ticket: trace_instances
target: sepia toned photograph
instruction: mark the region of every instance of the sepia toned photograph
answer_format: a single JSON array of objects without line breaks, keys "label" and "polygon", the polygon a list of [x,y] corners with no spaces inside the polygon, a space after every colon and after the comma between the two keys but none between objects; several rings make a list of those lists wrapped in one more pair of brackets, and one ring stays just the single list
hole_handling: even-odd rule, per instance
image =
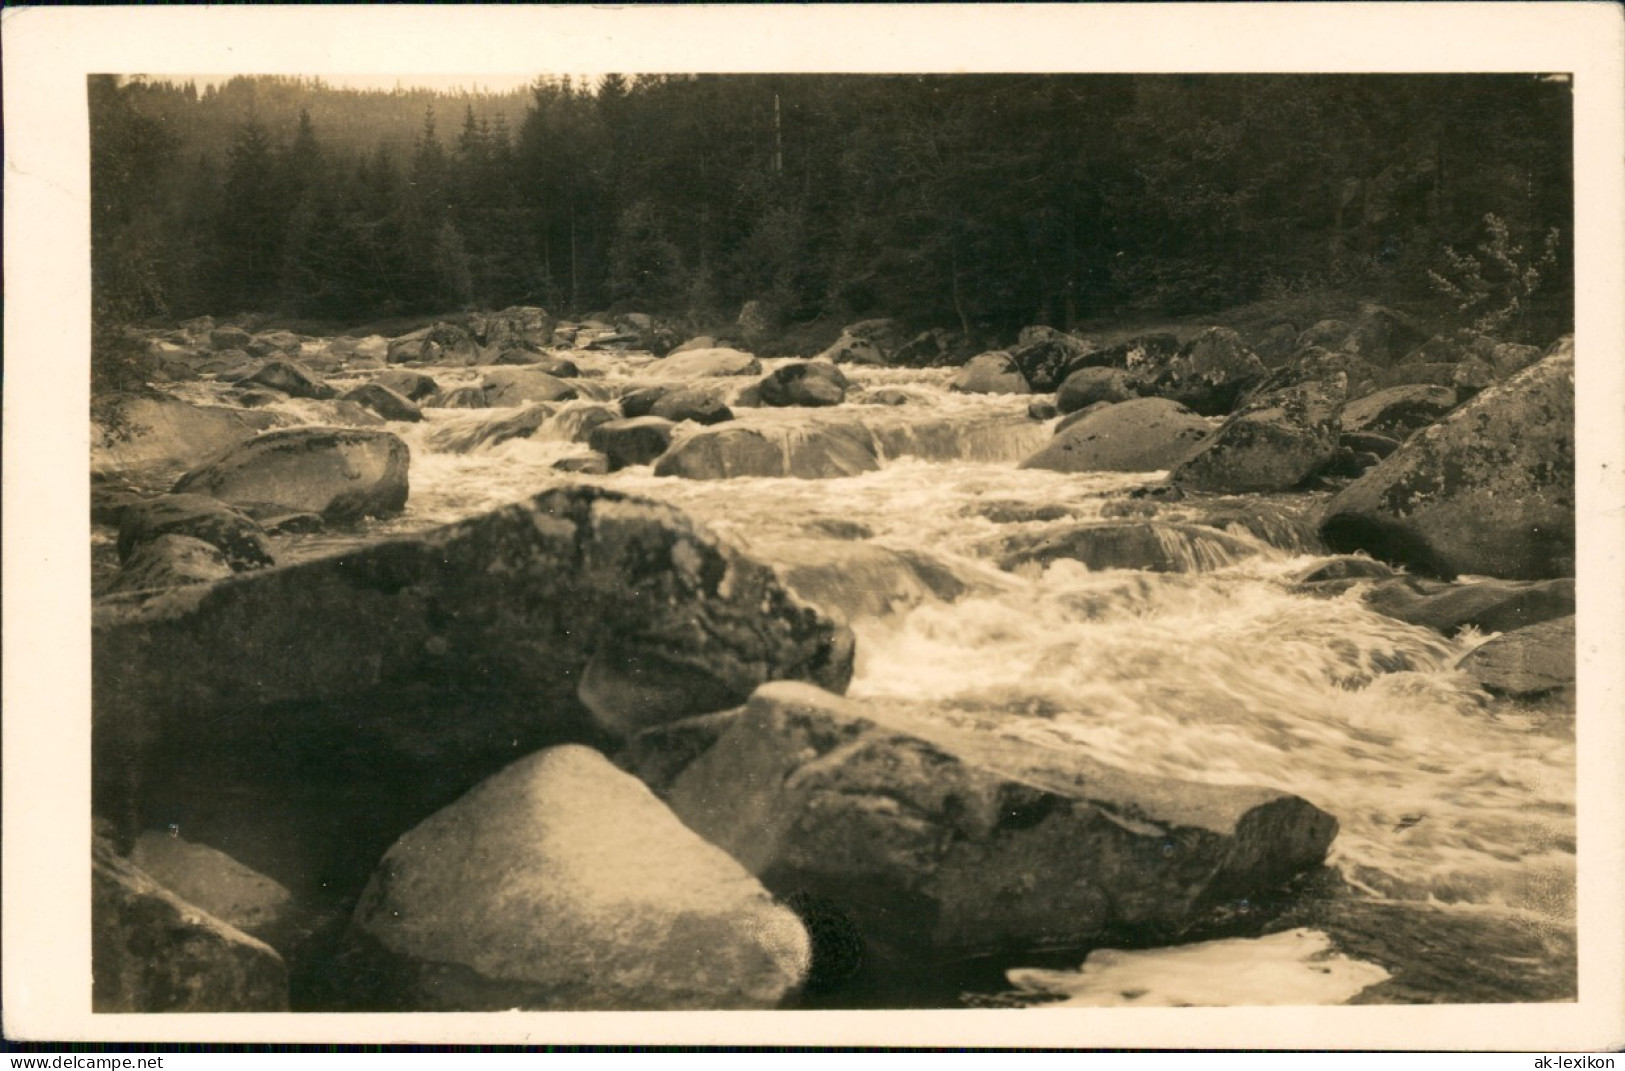
[{"label": "sepia toned photograph", "polygon": [[184,1012],[174,1037],[225,1013],[398,1015],[429,1030],[446,1013],[937,1012],[1009,1023],[1105,1010],[1577,1006],[1582,992],[1582,744],[1618,749],[1618,687],[1583,676],[1619,642],[1586,626],[1585,596],[1619,581],[1587,563],[1584,501],[1600,451],[1584,442],[1575,69],[1384,70],[967,69],[949,60],[891,71],[799,63],[735,71],[642,48],[628,62],[377,69],[140,64],[83,71],[88,292],[56,315],[82,319],[88,451],[53,461],[90,503],[75,559],[87,658],[84,792],[58,851],[88,879],[84,1023]]}]

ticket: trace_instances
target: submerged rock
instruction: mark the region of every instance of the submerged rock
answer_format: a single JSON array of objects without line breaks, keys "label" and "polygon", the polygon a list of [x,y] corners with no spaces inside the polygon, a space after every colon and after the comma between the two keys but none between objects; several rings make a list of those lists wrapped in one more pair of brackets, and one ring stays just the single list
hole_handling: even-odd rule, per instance
[{"label": "submerged rock", "polygon": [[438,383],[428,375],[406,369],[389,369],[374,377],[371,382],[387,389],[411,402],[420,402],[432,397],[441,391]]},{"label": "submerged rock", "polygon": [[680,750],[701,753],[679,768],[665,740],[687,726],[656,730],[634,742],[626,764],[646,776],[688,827],[730,852],[779,896],[815,897],[838,908],[880,961],[915,963],[986,953],[1087,946],[1114,932],[1149,941],[1170,941],[1214,903],[1267,891],[1321,861],[1337,830],[1336,820],[1295,796],[1262,788],[1202,785],[1128,773],[1100,764],[1078,750],[957,729],[883,703],[854,704],[801,684],[762,687],[737,715],[714,718]]},{"label": "submerged rock", "polygon": [[510,766],[403,836],[385,855],[355,914],[347,964],[365,993],[364,1004],[382,1010],[645,1010],[774,1008],[801,985],[810,961],[809,939],[801,923],[731,857],[687,829],[644,785],[586,747],[566,746],[545,750]]},{"label": "submerged rock", "polygon": [[1575,616],[1567,616],[1512,630],[1477,647],[1463,658],[1457,668],[1492,694],[1524,699],[1574,686],[1577,674]]},{"label": "submerged rock", "polygon": [[1083,523],[1060,531],[1011,537],[999,564],[1008,570],[1030,563],[1048,564],[1063,559],[1080,561],[1092,570],[1125,569],[1158,572],[1194,572],[1221,568],[1260,552],[1257,544],[1208,526],[1154,522]]},{"label": "submerged rock", "polygon": [[1509,380],[1486,391],[1417,435],[1328,502],[1321,530],[1328,546],[1337,551],[1364,550],[1376,557],[1445,579],[1462,572],[1514,579],[1540,579],[1574,574],[1574,363],[1572,353],[1557,352]]},{"label": "submerged rock", "polygon": [[[852,671],[852,635],[787,592],[770,570],[727,548],[673,507],[586,486],[570,486],[425,534],[243,576],[231,583],[167,592],[134,606],[99,606],[93,639],[93,751],[100,814],[145,816],[137,828],[167,823],[175,808],[187,806],[194,835],[299,891],[302,881],[354,879],[401,832],[502,766],[542,745],[628,734],[656,721],[731,707],[766,680],[795,676],[843,690]],[[320,818],[291,831],[281,816],[306,799]],[[283,844],[252,855],[236,845]]]},{"label": "submerged rock", "polygon": [[1209,422],[1178,403],[1158,398],[1127,401],[1105,407],[1059,430],[1052,441],[1036,454],[1021,463],[1020,467],[1068,472],[1109,471],[1161,471],[1172,467],[1189,453],[1212,430]]},{"label": "submerged rock", "polygon": [[673,445],[654,465],[654,475],[714,480],[746,476],[816,479],[837,478],[877,470],[880,464],[874,441],[862,428],[835,424],[796,429],[794,434],[773,438],[761,429],[725,425],[700,430]]},{"label": "submerged rock", "polygon": [[280,956],[268,946],[177,897],[98,838],[93,847],[91,921],[92,1010],[97,1013],[286,1011],[288,1003],[286,968]]},{"label": "submerged rock", "polygon": [[883,366],[886,362],[885,355],[879,344],[870,339],[857,337],[844,332],[835,342],[813,359],[837,364],[844,363],[877,366]]},{"label": "submerged rock", "polygon": [[236,505],[269,503],[292,510],[320,513],[328,523],[351,523],[367,516],[386,517],[401,512],[407,500],[409,452],[403,440],[388,432],[366,429],[300,427],[266,433],[239,446],[203,468],[187,473],[174,487],[175,493],[202,493]]}]

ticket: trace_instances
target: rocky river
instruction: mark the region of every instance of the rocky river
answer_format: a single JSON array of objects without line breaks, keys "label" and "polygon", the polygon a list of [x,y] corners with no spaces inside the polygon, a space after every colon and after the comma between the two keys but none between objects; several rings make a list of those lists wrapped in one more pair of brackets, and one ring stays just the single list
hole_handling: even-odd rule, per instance
[{"label": "rocky river", "polygon": [[[1315,345],[1226,380],[1225,362],[1258,358],[1226,335],[1132,344],[1092,365],[1052,358],[1106,350],[1038,334],[973,368],[845,351],[838,364],[756,356],[710,339],[657,358],[632,323],[533,324],[515,314],[506,349],[494,327],[436,328],[399,339],[312,338],[195,324],[152,336],[170,381],[122,401],[93,453],[98,854],[97,1006],[119,1010],[1166,1005],[1573,1000],[1575,832],[1572,541],[1514,511],[1536,542],[1473,537],[1474,561],[1427,534],[1372,521],[1361,489],[1380,468],[1415,496],[1440,492],[1404,466],[1473,420],[1484,443],[1497,441],[1496,405],[1570,357],[1482,348],[1483,383],[1462,387],[1458,363]],[[140,896],[209,933],[210,953],[137,934]],[[139,944],[149,966],[102,970]],[[1554,669],[1527,652],[1539,640],[1558,649]],[[1405,404],[1354,408],[1384,390]],[[1226,436],[1238,463],[1204,446]]]}]

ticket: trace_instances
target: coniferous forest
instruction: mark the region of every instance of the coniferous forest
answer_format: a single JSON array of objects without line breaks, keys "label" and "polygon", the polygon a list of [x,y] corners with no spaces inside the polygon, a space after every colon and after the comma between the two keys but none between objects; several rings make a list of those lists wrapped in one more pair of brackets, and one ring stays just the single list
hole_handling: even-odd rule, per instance
[{"label": "coniferous forest", "polygon": [[236,77],[218,86],[105,76],[91,79],[94,281],[101,319],[115,322],[254,313],[341,324],[527,302],[560,312],[634,308],[703,323],[730,316],[748,299],[768,300],[793,322],[885,315],[991,342],[1035,322],[1067,328],[1094,319],[1196,314],[1294,293],[1334,290],[1425,313],[1517,311],[1495,333],[1545,341],[1572,317],[1570,86],[1564,77],[1525,75],[1317,76],[1087,75],[682,75],[543,78],[507,95],[337,89],[310,78]]}]

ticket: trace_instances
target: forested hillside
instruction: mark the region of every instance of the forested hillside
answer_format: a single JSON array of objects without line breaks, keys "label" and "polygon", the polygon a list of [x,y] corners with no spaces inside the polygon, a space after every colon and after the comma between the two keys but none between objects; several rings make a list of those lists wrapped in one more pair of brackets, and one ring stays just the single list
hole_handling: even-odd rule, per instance
[{"label": "forested hillside", "polygon": [[746,299],[767,299],[794,320],[885,315],[993,340],[1028,324],[1200,313],[1261,298],[1332,289],[1420,311],[1476,316],[1517,306],[1497,332],[1545,340],[1572,317],[1571,99],[1567,79],[1524,75],[1324,76],[1056,76],[612,75],[592,83],[539,77],[527,94],[487,95],[354,91],[291,78],[239,77],[217,88],[97,76],[91,83],[94,286],[104,321],[255,312],[340,322],[528,303],[568,312],[619,306],[707,322],[734,315]]}]

